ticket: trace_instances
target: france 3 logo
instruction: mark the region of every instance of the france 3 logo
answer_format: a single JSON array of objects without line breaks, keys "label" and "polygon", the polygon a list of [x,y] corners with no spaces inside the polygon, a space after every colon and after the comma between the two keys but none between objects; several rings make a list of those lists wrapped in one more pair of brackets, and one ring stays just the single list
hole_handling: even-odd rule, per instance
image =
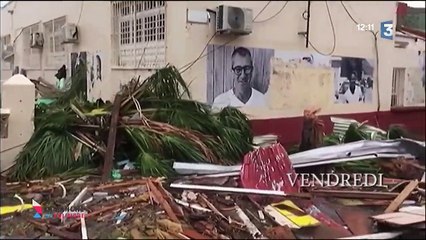
[{"label": "france 3 logo", "polygon": [[380,34],[381,38],[389,40],[393,40],[393,21],[391,20],[389,21],[385,21],[380,23]]}]

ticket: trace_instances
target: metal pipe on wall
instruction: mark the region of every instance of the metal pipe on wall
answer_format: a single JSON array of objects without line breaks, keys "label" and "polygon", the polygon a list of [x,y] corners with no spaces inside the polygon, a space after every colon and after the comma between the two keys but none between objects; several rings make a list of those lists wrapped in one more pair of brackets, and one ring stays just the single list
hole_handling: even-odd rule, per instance
[{"label": "metal pipe on wall", "polygon": [[308,1],[307,14],[307,25],[306,36],[305,47],[308,48],[309,46],[309,38],[310,22],[310,13],[311,1]]}]

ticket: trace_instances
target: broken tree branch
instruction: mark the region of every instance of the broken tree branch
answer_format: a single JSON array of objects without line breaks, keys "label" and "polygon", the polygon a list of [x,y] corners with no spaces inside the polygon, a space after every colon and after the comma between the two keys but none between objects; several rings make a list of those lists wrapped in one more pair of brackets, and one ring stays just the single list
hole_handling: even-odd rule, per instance
[{"label": "broken tree branch", "polygon": [[103,182],[107,181],[111,173],[112,168],[113,164],[114,155],[116,139],[117,127],[118,120],[119,116],[121,100],[122,96],[119,94],[117,94],[114,99],[114,103],[111,115],[111,122],[110,126],[108,139],[107,148],[104,160],[104,165],[102,179]]}]

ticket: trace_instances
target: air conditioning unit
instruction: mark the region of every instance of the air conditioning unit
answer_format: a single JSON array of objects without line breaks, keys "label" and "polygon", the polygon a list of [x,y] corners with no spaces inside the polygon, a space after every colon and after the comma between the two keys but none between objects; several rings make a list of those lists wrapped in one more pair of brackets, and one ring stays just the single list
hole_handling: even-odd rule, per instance
[{"label": "air conditioning unit", "polygon": [[10,57],[14,55],[14,49],[12,45],[3,45],[3,48],[1,53],[2,57],[3,60],[7,61]]},{"label": "air conditioning unit", "polygon": [[43,33],[39,32],[36,32],[31,34],[31,38],[30,47],[33,48],[42,48],[44,43]]},{"label": "air conditioning unit", "polygon": [[62,29],[64,36],[63,44],[64,43],[78,43],[78,29],[76,25],[74,24],[68,23],[64,25]]},{"label": "air conditioning unit", "polygon": [[252,33],[253,14],[252,9],[243,8],[221,5],[217,8],[216,21],[216,31],[222,34],[227,33],[245,35]]}]

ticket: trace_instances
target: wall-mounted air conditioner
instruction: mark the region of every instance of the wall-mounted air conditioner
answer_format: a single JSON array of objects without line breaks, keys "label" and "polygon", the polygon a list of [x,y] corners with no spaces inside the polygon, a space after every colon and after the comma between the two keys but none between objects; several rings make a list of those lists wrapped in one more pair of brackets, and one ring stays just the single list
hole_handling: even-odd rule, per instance
[{"label": "wall-mounted air conditioner", "polygon": [[64,39],[63,43],[78,43],[78,29],[76,25],[74,24],[68,23],[64,25],[62,29],[64,35]]},{"label": "wall-mounted air conditioner", "polygon": [[8,61],[14,54],[14,49],[12,45],[3,45],[3,48],[1,53],[2,57],[3,60]]},{"label": "wall-mounted air conditioner", "polygon": [[34,32],[36,33],[32,33],[30,39],[30,47],[33,48],[42,48],[44,43],[43,33],[39,32]]},{"label": "wall-mounted air conditioner", "polygon": [[220,33],[226,33],[239,34],[244,35],[252,33],[253,14],[252,9],[243,8],[221,5],[217,8],[216,21],[216,31]]}]

